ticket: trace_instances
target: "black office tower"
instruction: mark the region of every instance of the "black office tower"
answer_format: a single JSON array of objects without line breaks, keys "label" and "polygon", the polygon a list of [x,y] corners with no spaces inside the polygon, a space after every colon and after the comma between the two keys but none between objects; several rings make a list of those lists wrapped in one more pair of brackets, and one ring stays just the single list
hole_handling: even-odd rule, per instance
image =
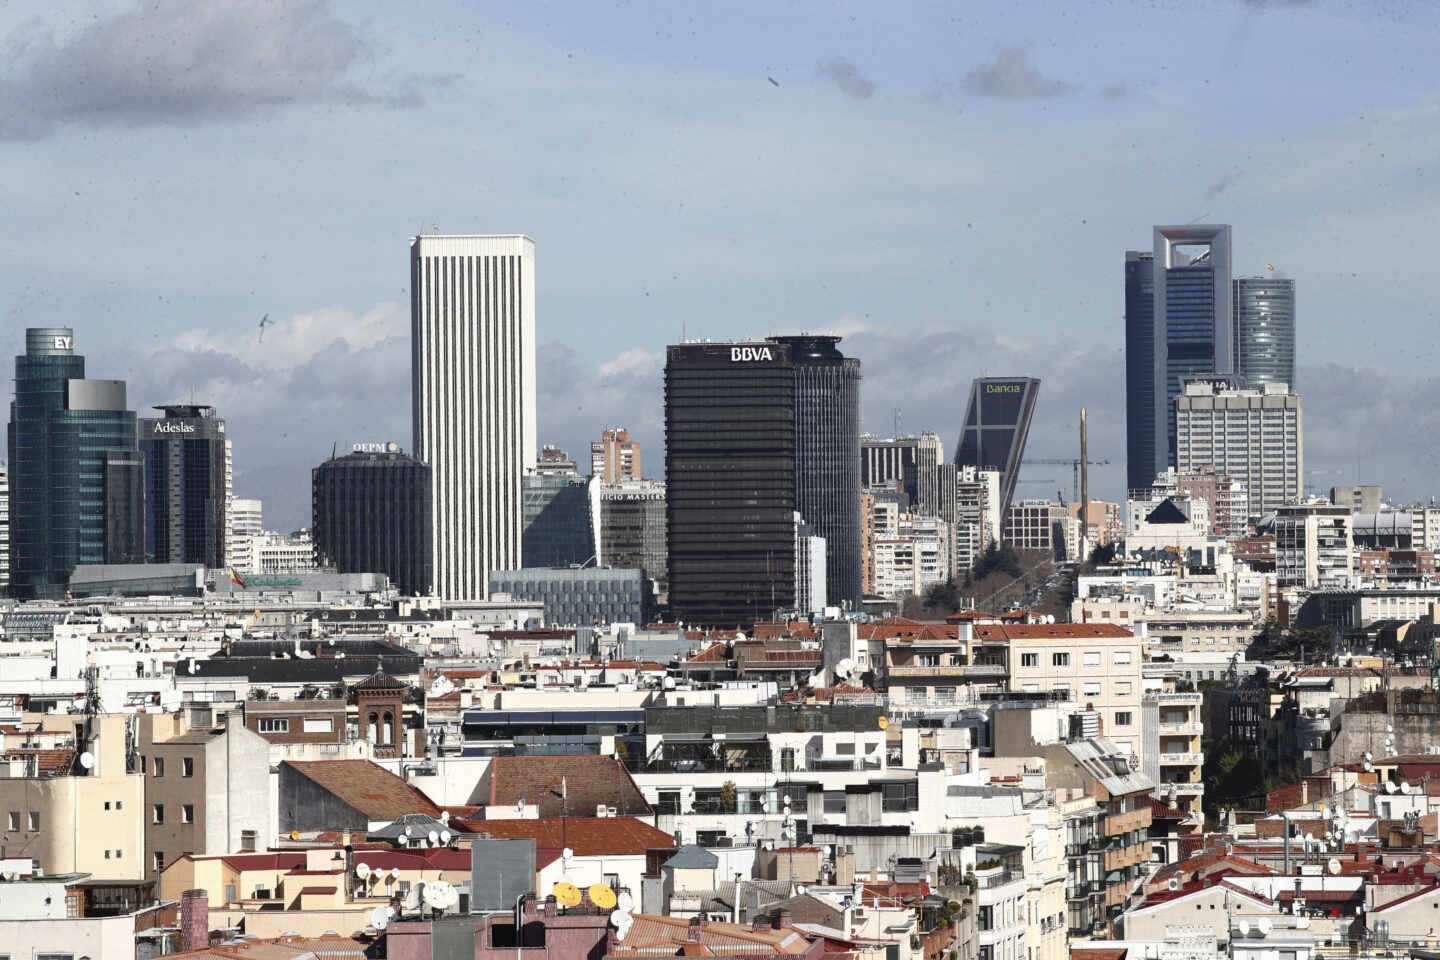
[{"label": "black office tower", "polygon": [[796,515],[827,540],[827,602],[855,606],[861,590],[859,483],[859,361],[842,357],[835,337],[777,337],[759,341],[679,344],[668,347],[665,379],[669,598],[674,615],[690,624],[733,626],[768,619],[795,606]]},{"label": "black office tower", "polygon": [[1163,468],[1167,453],[1157,443],[1162,434],[1156,422],[1158,410],[1155,393],[1162,381],[1157,365],[1156,332],[1154,321],[1153,254],[1147,251],[1127,251],[1125,263],[1126,411],[1127,437],[1127,487],[1131,490],[1150,488]]},{"label": "black office tower", "polygon": [[362,444],[350,455],[331,458],[312,470],[312,526],[317,558],[322,565],[333,565],[339,573],[384,573],[404,595],[428,595],[433,592],[431,505],[431,471],[427,464],[403,453],[393,444]]},{"label": "black office tower", "polygon": [[225,424],[208,405],[176,404],[156,406],[165,416],[139,420],[139,438],[145,466],[146,530],[145,554],[149,562],[197,564],[214,570],[225,566],[230,462]]}]

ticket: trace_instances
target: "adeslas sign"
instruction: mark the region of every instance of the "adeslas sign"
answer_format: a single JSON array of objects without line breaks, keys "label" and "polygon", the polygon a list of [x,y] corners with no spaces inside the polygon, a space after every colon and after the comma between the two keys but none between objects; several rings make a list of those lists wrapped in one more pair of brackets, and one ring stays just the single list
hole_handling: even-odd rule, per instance
[{"label": "adeslas sign", "polygon": [[169,420],[156,421],[151,432],[155,434],[189,434],[195,432],[195,425],[181,421]]}]

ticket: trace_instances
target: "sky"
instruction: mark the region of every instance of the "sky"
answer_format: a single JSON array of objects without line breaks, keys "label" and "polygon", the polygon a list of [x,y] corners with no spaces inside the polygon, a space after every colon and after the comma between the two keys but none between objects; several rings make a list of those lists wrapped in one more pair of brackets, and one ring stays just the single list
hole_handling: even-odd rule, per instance
[{"label": "sky", "polygon": [[[1088,407],[1093,496],[1124,499],[1123,264],[1126,249],[1149,249],[1154,223],[1230,222],[1237,276],[1275,268],[1295,280],[1308,485],[1380,481],[1398,502],[1440,495],[1434,439],[1440,426],[1428,236],[1440,213],[1439,8],[1422,3],[1259,0],[955,3],[348,3],[248,0],[10,3],[0,4],[0,210],[0,304],[11,354],[22,352],[25,326],[72,326],[90,377],[126,378],[132,407],[190,400],[215,404],[234,443],[235,495],[264,498],[267,527],[309,525],[309,470],[339,445],[393,439],[410,448],[408,239],[416,233],[526,233],[536,241],[540,437],[581,459],[604,426],[625,425],[643,445],[647,475],[663,475],[663,347],[682,338],[830,331],[863,363],[863,427],[880,435],[934,429],[952,451],[972,377],[1032,374],[1043,381],[1028,453],[1037,458],[1076,457],[1079,407]],[[1070,496],[1070,469],[1036,464],[1023,470],[1018,496]]]}]

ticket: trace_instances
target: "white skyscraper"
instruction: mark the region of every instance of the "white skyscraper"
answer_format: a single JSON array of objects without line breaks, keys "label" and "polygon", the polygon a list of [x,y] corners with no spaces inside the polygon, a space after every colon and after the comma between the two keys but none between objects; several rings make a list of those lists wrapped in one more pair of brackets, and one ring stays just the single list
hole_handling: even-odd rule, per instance
[{"label": "white skyscraper", "polygon": [[523,472],[534,467],[538,456],[535,371],[534,242],[525,236],[454,236],[420,235],[411,242],[412,321],[412,404],[415,454],[431,465],[433,486],[434,574],[437,595],[446,599],[484,599],[490,572],[521,567],[522,500],[520,486]]}]

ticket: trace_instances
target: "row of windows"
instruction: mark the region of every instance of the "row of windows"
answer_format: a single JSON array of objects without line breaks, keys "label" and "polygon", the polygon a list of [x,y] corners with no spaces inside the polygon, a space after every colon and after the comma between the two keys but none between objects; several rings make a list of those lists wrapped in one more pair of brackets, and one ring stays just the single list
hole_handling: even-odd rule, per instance
[{"label": "row of windows", "polygon": [[[1103,659],[1103,654],[1099,651],[1087,651],[1082,654],[1082,665],[1087,666],[1101,666]],[[1071,654],[1067,652],[1057,652],[1052,654],[1052,667],[1067,667],[1071,665]],[[1113,658],[1114,665],[1127,665],[1132,664],[1133,651],[1115,651]],[[1039,667],[1039,653],[1021,653],[1021,667]]]},{"label": "row of windows", "polygon": [[[152,805],[152,823],[157,824],[165,824],[165,804],[157,803]],[[190,824],[194,822],[194,804],[181,804],[181,823]]]}]

